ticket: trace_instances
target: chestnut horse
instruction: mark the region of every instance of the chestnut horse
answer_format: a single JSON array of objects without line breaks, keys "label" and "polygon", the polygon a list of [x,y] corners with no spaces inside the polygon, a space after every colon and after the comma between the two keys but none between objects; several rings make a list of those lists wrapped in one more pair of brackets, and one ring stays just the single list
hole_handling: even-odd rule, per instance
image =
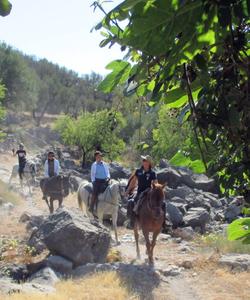
[{"label": "chestnut horse", "polygon": [[[156,184],[152,184],[150,191],[146,194],[143,200],[136,219],[134,229],[134,233],[136,244],[137,258],[140,259],[139,238],[139,228],[141,228],[146,242],[146,246],[149,263],[153,263],[153,251],[156,244],[157,237],[161,231],[164,220],[164,212],[162,208],[164,199],[164,185]],[[150,242],[149,233],[152,233],[152,240]]]}]

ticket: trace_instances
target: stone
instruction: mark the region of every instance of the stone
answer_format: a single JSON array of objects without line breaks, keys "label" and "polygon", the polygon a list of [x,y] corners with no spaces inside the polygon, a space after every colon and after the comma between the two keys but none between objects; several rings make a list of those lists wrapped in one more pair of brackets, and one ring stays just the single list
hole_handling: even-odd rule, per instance
[{"label": "stone", "polygon": [[73,263],[70,261],[60,256],[58,256],[54,255],[50,256],[46,259],[46,265],[50,268],[54,270],[56,272],[62,274],[68,274],[72,272],[73,267]]},{"label": "stone", "polygon": [[181,184],[181,176],[179,172],[172,167],[168,167],[157,171],[157,178],[159,182],[160,183],[162,184],[167,183],[168,187],[175,189]]},{"label": "stone", "polygon": [[25,212],[20,216],[19,221],[20,223],[24,223],[28,222],[31,218],[31,214],[27,212]]},{"label": "stone", "polygon": [[2,204],[2,209],[8,211],[9,211],[13,210],[15,206],[13,206],[15,205],[9,202],[5,203]]},{"label": "stone", "polygon": [[167,202],[166,205],[166,209],[168,216],[168,218],[173,225],[174,228],[178,228],[177,227],[182,225],[183,223],[183,216],[181,212],[173,203]]},{"label": "stone", "polygon": [[193,227],[186,227],[182,228],[178,228],[173,231],[173,236],[175,237],[179,237],[184,240],[189,241],[194,239],[195,235],[195,233],[193,229],[191,228]]},{"label": "stone", "polygon": [[205,231],[206,224],[210,221],[210,216],[206,209],[202,208],[191,208],[184,217],[184,221],[187,226],[191,226],[193,229],[197,227],[200,227],[202,233],[206,232]]},{"label": "stone", "polygon": [[49,286],[54,286],[59,280],[58,276],[56,274],[51,268],[47,267],[45,268],[40,270],[34,274],[29,277],[29,282]]},{"label": "stone", "polygon": [[130,170],[127,169],[123,167],[123,166],[116,162],[113,162],[109,164],[109,166],[111,178],[116,180],[124,178],[129,178],[129,177],[131,174]]},{"label": "stone", "polygon": [[104,262],[106,258],[109,249],[111,238],[109,231],[101,224],[97,220],[90,219],[77,209],[62,208],[57,210],[54,214],[52,214],[46,219],[35,233],[30,236],[29,244],[34,244],[34,242],[43,242],[51,253],[52,254],[61,256],[73,262],[74,267],[82,264],[94,262]]},{"label": "stone", "polygon": [[164,276],[171,276],[169,277],[179,276],[181,274],[182,268],[181,268],[177,266],[168,266],[170,267],[165,268],[167,269],[159,270]]},{"label": "stone", "polygon": [[186,261],[184,261],[179,265],[185,269],[192,269],[193,267],[193,262],[188,260]]},{"label": "stone", "polygon": [[13,282],[8,278],[0,278],[0,290],[2,294],[10,295],[11,294],[16,293],[35,294],[40,293],[49,294],[55,292],[55,288],[51,286],[43,285],[38,284],[34,282],[35,283],[30,283],[18,284]]},{"label": "stone", "polygon": [[226,221],[230,223],[234,221],[234,220],[238,218],[242,211],[243,205],[244,207],[244,202],[241,197],[235,197],[235,198],[229,205],[224,212],[224,217]]},{"label": "stone", "polygon": [[229,267],[233,270],[238,271],[250,271],[250,254],[237,254],[234,253],[230,254],[225,254],[220,257],[219,262],[220,265]]},{"label": "stone", "polygon": [[39,228],[39,227],[43,222],[45,220],[45,216],[41,215],[31,215],[30,214],[29,219],[26,223],[26,228],[27,230],[31,230],[31,231],[35,229],[35,228]]},{"label": "stone", "polygon": [[176,199],[176,197],[180,198],[181,200],[182,198],[185,203],[188,202],[185,200],[187,196],[188,196],[192,197],[194,194],[193,190],[187,186],[179,186],[178,188],[174,189],[169,189],[169,187],[166,191],[166,199],[169,199],[172,203],[172,199]]},{"label": "stone", "polygon": [[10,278],[15,282],[19,283],[22,282],[28,278],[29,273],[27,269],[26,265],[22,264],[17,264],[5,263],[3,267],[0,267],[0,278],[1,276],[5,277],[6,276]]}]

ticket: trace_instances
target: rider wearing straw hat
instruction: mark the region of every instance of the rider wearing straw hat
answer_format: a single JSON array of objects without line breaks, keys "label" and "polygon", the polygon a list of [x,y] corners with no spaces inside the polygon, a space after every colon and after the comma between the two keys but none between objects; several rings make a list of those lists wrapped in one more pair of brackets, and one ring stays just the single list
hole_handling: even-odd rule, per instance
[{"label": "rider wearing straw hat", "polygon": [[133,227],[135,214],[137,214],[140,205],[140,201],[137,200],[144,198],[143,197],[143,196],[151,187],[152,183],[157,183],[157,178],[156,174],[152,169],[153,165],[152,160],[152,158],[148,155],[144,156],[141,156],[142,162],[142,164],[140,168],[136,170],[134,174],[130,179],[126,190],[128,195],[130,193],[132,180],[134,178],[136,178],[138,187],[136,196],[132,199],[129,200],[128,206],[128,210],[127,214],[130,219],[130,226]]}]

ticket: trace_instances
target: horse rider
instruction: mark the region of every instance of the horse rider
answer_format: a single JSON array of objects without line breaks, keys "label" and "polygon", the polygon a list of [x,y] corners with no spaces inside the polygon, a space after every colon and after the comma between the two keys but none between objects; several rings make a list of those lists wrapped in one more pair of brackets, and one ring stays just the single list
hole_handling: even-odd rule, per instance
[{"label": "horse rider", "polygon": [[60,165],[59,161],[55,158],[55,153],[53,151],[49,151],[48,154],[47,160],[45,161],[44,170],[44,175],[46,178],[50,178],[56,176],[58,176],[60,172]]},{"label": "horse rider", "polygon": [[93,186],[93,191],[90,206],[90,212],[94,212],[95,207],[97,204],[98,195],[104,192],[108,185],[110,178],[110,173],[108,165],[103,160],[103,156],[101,152],[100,151],[96,151],[94,155],[96,161],[92,164],[91,169],[91,179]]},{"label": "horse rider", "polygon": [[[55,158],[55,154],[53,151],[49,151],[47,156],[47,160],[45,161],[44,170],[44,175],[46,180],[44,180],[43,186],[42,190],[45,191],[46,191],[46,186],[49,180],[54,177],[59,175],[60,171],[60,165],[59,161]],[[46,193],[44,192],[43,199],[46,200]]]},{"label": "horse rider", "polygon": [[24,145],[21,143],[20,142],[19,149],[15,152],[14,148],[13,151],[12,149],[13,154],[18,156],[18,160],[19,166],[18,171],[20,179],[21,180],[23,180],[24,171],[26,164],[27,160],[26,159],[26,152],[24,148]]},{"label": "horse rider", "polygon": [[[135,218],[138,213],[139,207],[140,209],[141,202],[144,198],[144,196],[150,189],[153,183],[157,183],[157,178],[156,174],[153,170],[153,167],[152,158],[148,155],[145,156],[141,156],[142,162],[142,164],[140,168],[136,170],[134,174],[130,177],[129,183],[126,189],[127,196],[134,187],[134,180],[137,180],[137,192],[134,198],[130,199],[128,203],[127,214],[130,220],[129,228],[133,228],[134,226]],[[164,204],[163,210],[165,214],[166,209]]]}]

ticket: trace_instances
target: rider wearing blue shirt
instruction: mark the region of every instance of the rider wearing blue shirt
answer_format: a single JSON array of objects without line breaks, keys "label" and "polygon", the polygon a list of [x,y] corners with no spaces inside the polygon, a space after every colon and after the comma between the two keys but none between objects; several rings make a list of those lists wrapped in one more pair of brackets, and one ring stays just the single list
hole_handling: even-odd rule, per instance
[{"label": "rider wearing blue shirt", "polygon": [[102,159],[102,154],[100,151],[96,151],[95,154],[95,159],[96,161],[92,164],[91,169],[91,179],[93,186],[93,192],[90,206],[90,210],[93,214],[94,208],[96,204],[98,195],[103,192],[107,186],[108,182],[110,179],[110,174],[108,166]]}]

